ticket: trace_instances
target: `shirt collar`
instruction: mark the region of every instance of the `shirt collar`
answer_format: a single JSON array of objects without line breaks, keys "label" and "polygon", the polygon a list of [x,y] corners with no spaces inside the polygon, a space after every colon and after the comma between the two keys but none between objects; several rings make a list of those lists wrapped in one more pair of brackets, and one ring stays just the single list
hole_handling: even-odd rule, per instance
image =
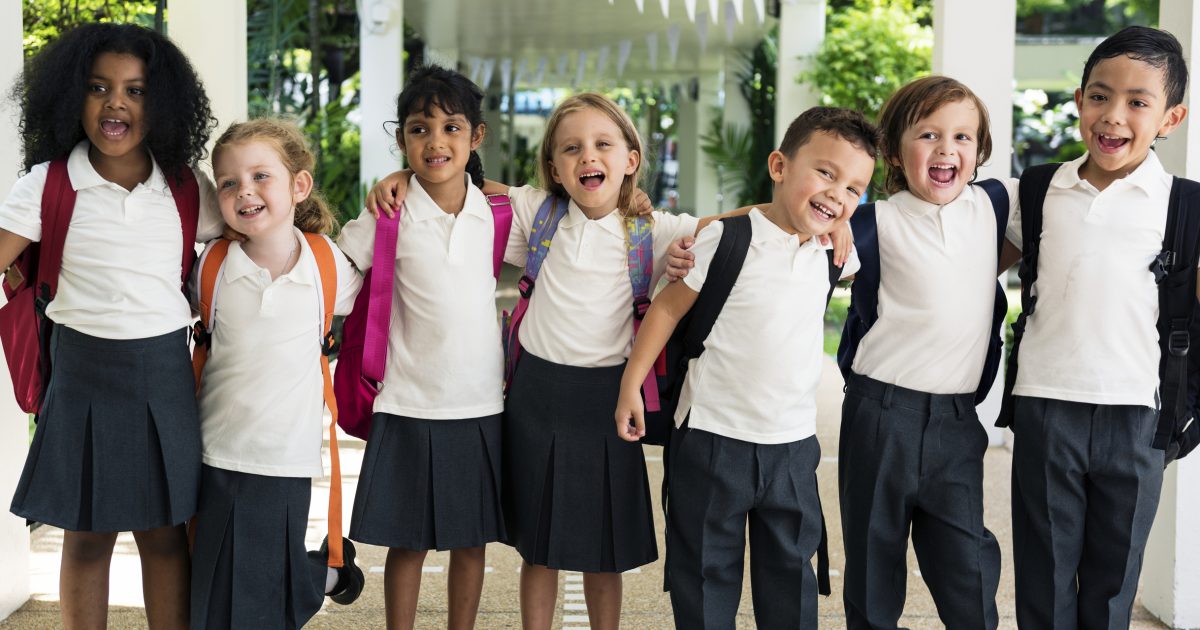
[{"label": "shirt collar", "polygon": [[[299,243],[299,255],[297,261],[291,270],[280,277],[286,277],[291,283],[315,286],[314,269],[316,262],[308,243],[302,232],[293,226],[292,232]],[[231,245],[225,261],[225,268],[223,272],[224,283],[230,284],[244,277],[258,274],[261,268],[243,251],[241,244],[235,241]]]},{"label": "shirt collar", "polygon": [[[417,222],[444,217],[448,214],[434,201],[420,183],[414,174],[409,181],[409,187],[405,202],[405,209],[410,215],[412,221]],[[467,191],[461,215],[490,220],[491,214],[486,198],[481,191],[470,182],[469,175],[464,174]]]},{"label": "shirt collar", "polygon": [[[798,237],[787,232],[768,219],[758,207],[753,207],[749,213],[752,228],[751,237],[751,242],[756,244],[778,242],[783,242],[794,244],[798,242]],[[799,247],[809,246],[824,250],[833,248],[831,244],[822,244],[817,236],[812,236],[808,240],[798,243]]]},{"label": "shirt collar", "polygon": [[938,213],[941,209],[953,206],[960,203],[973,204],[975,199],[973,192],[972,185],[968,184],[953,200],[941,206],[924,200],[907,190],[900,191],[890,197],[888,201],[892,202],[903,212],[911,216],[918,217],[930,216]]},{"label": "shirt collar", "polygon": [[[1125,177],[1115,181],[1122,181],[1141,190],[1147,194],[1151,194],[1163,188],[1169,189],[1171,185],[1171,175],[1165,171],[1155,151],[1151,150],[1143,162],[1131,173]],[[1079,170],[1089,157],[1086,152],[1084,155],[1061,166],[1051,180],[1051,185],[1059,188],[1068,189],[1076,187],[1083,181],[1079,174]]]},{"label": "shirt collar", "polygon": [[[610,234],[623,238],[625,237],[624,218],[617,208],[604,216],[594,221],[597,225]],[[573,200],[569,202],[567,215],[561,220],[559,228],[571,228],[593,220],[588,218]]]},{"label": "shirt collar", "polygon": [[[68,158],[68,173],[73,189],[79,191],[88,188],[107,185],[116,185],[102,177],[95,169],[88,156],[90,144],[87,140],[83,140],[74,147]],[[152,170],[149,178],[143,183],[147,188],[163,194],[170,194],[164,177],[156,161],[151,159]]]}]

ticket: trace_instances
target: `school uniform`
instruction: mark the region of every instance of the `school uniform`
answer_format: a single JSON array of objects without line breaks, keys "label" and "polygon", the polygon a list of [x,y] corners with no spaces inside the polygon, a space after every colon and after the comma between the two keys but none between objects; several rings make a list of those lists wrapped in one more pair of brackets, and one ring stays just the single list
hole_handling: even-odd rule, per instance
[{"label": "school uniform", "polygon": [[[323,378],[320,364],[323,315],[320,292],[321,280],[313,253],[301,232],[294,229],[300,253],[292,269],[274,280],[246,254],[239,243],[231,243],[218,284],[210,350],[201,381],[199,404],[203,450],[203,469],[193,551],[191,590],[191,628],[286,629],[300,627],[319,610],[324,598],[326,574],[325,558],[309,556],[305,544],[312,478],[323,477]],[[348,315],[363,280],[344,256],[335,254],[337,281],[335,315]]]},{"label": "school uniform", "polygon": [[[356,541],[388,547],[421,550],[478,547],[505,538],[505,525],[500,505],[501,453],[500,415],[503,408],[503,354],[495,301],[496,282],[493,272],[494,219],[484,194],[466,178],[467,196],[458,215],[444,213],[413,176],[400,218],[394,268],[376,271],[396,275],[383,388],[374,402],[372,424],[356,493],[349,536]],[[343,228],[338,243],[361,270],[371,268],[376,220],[367,212]]]},{"label": "school uniform", "polygon": [[[762,628],[817,628],[817,581],[810,562],[821,540],[824,525],[815,475],[821,452],[815,433],[816,391],[822,368],[823,318],[829,286],[827,248],[814,238],[801,242],[754,209],[750,213],[752,234],[744,265],[704,344],[704,353],[690,363],[674,419],[679,429],[670,442],[669,467],[667,578],[677,628],[733,628],[740,598],[747,526],[749,522],[752,592],[757,625]],[[700,232],[692,249],[696,264],[684,281],[693,291],[701,291],[724,226],[716,221]],[[857,258],[850,259],[842,273],[849,276],[858,268]]]},{"label": "school uniform", "polygon": [[[130,191],[101,177],[88,160],[89,142],[83,141],[72,150],[66,167],[77,197],[64,248],[58,290],[45,312],[54,325],[50,343],[52,370],[27,459],[10,508],[18,516],[73,531],[140,531],[182,523],[194,513],[200,472],[200,439],[187,339],[192,314],[181,288],[182,228],[173,196],[156,162],[148,179]],[[41,240],[41,200],[50,164],[42,163],[18,180],[0,208],[0,228],[34,241]],[[197,240],[218,236],[222,225],[211,180],[197,170],[200,201]]]},{"label": "school uniform", "polygon": [[[519,332],[522,353],[509,386],[504,425],[504,505],[510,540],[527,564],[585,572],[620,572],[655,561],[657,554],[648,481],[641,445],[623,441],[615,433],[612,416],[632,336],[633,302],[624,221],[618,210],[592,221],[571,201],[554,235]],[[505,258],[510,264],[525,266],[532,221],[547,195],[545,191],[524,187],[511,189],[515,221]],[[653,285],[665,270],[666,252],[672,242],[694,234],[698,221],[695,217],[658,212],[653,215]]]},{"label": "school uniform", "polygon": [[[1037,312],[1027,320],[1014,389],[1013,516],[1017,619],[1022,626],[1068,628],[1126,627],[1129,622],[1145,545],[1158,503],[1163,471],[1163,452],[1151,447],[1158,416],[1158,370],[1160,355],[1156,325],[1159,313],[1158,289],[1149,266],[1162,247],[1171,179],[1152,150],[1136,170],[1100,191],[1078,175],[1086,156],[1062,165],[1052,178],[1045,198],[1037,280],[1033,290],[1038,297]],[[1008,230],[1009,241],[1021,243],[1019,217]]]},{"label": "school uniform", "polygon": [[[931,592],[941,620],[947,628],[996,628],[998,620],[995,598],[1000,572],[999,544],[983,522],[983,457],[988,445],[987,433],[978,420],[974,402],[991,338],[997,269],[997,226],[992,204],[983,187],[968,186],[952,201],[939,207],[904,191],[876,204],[880,268],[878,319],[862,339],[847,380],[839,442],[839,493],[846,560],[843,598],[849,628],[896,628],[906,600],[907,549],[910,532],[922,575]],[[1015,179],[1006,183],[1011,207],[1016,201]]]}]

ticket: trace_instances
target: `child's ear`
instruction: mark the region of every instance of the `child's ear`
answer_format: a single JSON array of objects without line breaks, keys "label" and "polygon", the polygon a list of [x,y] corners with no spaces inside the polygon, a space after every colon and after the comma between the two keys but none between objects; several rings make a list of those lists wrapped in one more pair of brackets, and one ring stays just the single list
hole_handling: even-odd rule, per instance
[{"label": "child's ear", "polygon": [[632,175],[637,169],[640,163],[640,153],[636,150],[630,150],[626,167],[624,171],[625,175]]},{"label": "child's ear", "polygon": [[1186,106],[1182,104],[1178,104],[1167,110],[1162,124],[1158,130],[1156,135],[1159,137],[1166,137],[1176,129],[1185,120],[1188,110]]},{"label": "child's ear", "polygon": [[1083,93],[1082,88],[1076,88],[1074,92],[1074,100],[1076,107],[1076,111],[1078,112],[1082,110]]},{"label": "child's ear", "polygon": [[299,203],[307,199],[311,194],[314,183],[311,173],[306,170],[300,170],[293,178],[293,203]]},{"label": "child's ear", "polygon": [[554,182],[561,184],[562,182],[561,178],[553,162],[554,161],[548,161],[550,174]]},{"label": "child's ear", "polygon": [[399,148],[402,153],[405,152],[405,145],[403,137],[403,132],[401,127],[397,125],[396,129],[395,134],[396,141]]},{"label": "child's ear", "polygon": [[486,123],[481,123],[473,129],[471,144],[471,150],[477,150],[482,143],[486,135]]},{"label": "child's ear", "polygon": [[783,182],[783,172],[786,165],[786,158],[782,152],[776,150],[771,152],[768,157],[768,167],[769,175],[774,183],[778,184]]}]

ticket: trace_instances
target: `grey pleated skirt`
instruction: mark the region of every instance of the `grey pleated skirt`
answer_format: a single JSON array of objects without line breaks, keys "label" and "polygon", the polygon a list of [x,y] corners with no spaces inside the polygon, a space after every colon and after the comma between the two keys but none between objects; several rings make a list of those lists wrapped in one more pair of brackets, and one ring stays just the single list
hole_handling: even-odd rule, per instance
[{"label": "grey pleated skirt", "polygon": [[506,403],[504,430],[504,508],[511,541],[526,562],[551,568],[587,572],[620,572],[653,562],[658,558],[648,480],[641,444],[622,441],[617,435],[613,418],[624,366],[589,368],[559,365],[524,352],[516,370]]},{"label": "grey pleated skirt", "polygon": [[256,630],[291,630],[301,627],[319,611],[323,601],[327,567],[306,554],[305,538],[311,493],[311,479],[267,476],[231,471],[204,465],[193,547],[191,589],[191,629],[196,630],[251,629]]},{"label": "grey pleated skirt", "polygon": [[51,340],[52,371],[35,434],[10,509],[20,517],[74,531],[109,532],[145,530],[182,523],[195,513],[201,465],[201,443],[186,329],[150,338],[131,340],[113,340],[93,337],[63,326],[55,326]]},{"label": "grey pleated skirt", "polygon": [[479,418],[458,420],[426,420],[375,412],[363,460],[352,513],[349,537],[355,541],[374,545],[415,550],[441,550],[478,547],[505,539],[505,527],[500,500],[501,456],[501,418],[499,414]]}]

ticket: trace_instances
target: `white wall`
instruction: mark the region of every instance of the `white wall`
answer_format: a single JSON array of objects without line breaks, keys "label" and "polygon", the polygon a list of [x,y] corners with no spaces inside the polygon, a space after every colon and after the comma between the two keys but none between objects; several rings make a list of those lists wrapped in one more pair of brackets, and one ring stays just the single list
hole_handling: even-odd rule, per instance
[{"label": "white wall", "polygon": [[[24,463],[28,445],[27,416],[18,407],[13,396],[6,362],[0,361],[0,512],[0,557],[3,561],[4,578],[0,580],[0,619],[5,618],[25,602],[29,595],[29,531],[24,520],[9,513],[7,509]],[[22,23],[21,2],[0,2],[0,90],[6,93],[22,68]],[[0,194],[6,195],[16,180],[21,161],[20,142],[16,132],[18,112],[7,98],[0,102]]]},{"label": "white wall", "polygon": [[201,78],[219,124],[210,141],[210,147],[220,133],[232,123],[246,120],[248,116],[247,77],[246,0],[190,0],[171,3],[168,15],[167,34],[184,52]]}]

